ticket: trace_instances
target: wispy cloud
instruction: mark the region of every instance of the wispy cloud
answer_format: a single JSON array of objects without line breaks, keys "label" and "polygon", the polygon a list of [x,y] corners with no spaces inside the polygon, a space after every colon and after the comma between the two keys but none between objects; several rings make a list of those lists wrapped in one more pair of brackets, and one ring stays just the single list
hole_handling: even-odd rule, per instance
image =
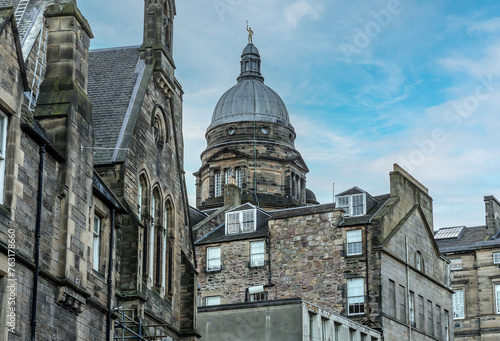
[{"label": "wispy cloud", "polygon": [[301,0],[285,7],[283,12],[284,16],[286,22],[293,27],[297,26],[297,25],[303,18],[318,19],[322,6],[318,2],[314,2],[305,0]]},{"label": "wispy cloud", "polygon": [[479,32],[491,33],[495,32],[500,31],[500,17],[496,17],[488,20],[476,22],[471,23],[467,29],[468,33]]}]

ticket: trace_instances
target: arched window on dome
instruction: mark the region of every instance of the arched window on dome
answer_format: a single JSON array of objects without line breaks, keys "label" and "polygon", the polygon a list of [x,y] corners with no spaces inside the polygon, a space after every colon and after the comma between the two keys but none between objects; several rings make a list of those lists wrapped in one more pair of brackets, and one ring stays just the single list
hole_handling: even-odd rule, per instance
[{"label": "arched window on dome", "polygon": [[221,189],[222,185],[222,174],[221,170],[218,170],[214,172],[214,197],[220,197],[222,193]]}]

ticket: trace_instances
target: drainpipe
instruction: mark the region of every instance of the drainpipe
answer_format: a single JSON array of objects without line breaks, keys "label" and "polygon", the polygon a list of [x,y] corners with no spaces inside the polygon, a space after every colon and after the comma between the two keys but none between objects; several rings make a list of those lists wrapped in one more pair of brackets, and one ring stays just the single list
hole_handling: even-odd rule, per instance
[{"label": "drainpipe", "polygon": [[111,341],[111,330],[112,298],[112,288],[113,280],[112,282],[113,264],[113,252],[114,240],[115,218],[115,210],[114,207],[111,211],[111,226],[110,237],[109,254],[108,273],[107,286],[108,284],[107,306],[108,310],[107,315],[107,319],[106,340]]},{"label": "drainpipe", "polygon": [[367,230],[368,224],[366,223],[364,224],[365,240],[365,265],[366,277],[367,297],[367,308],[366,310],[368,321],[371,321],[370,314],[370,294],[369,283],[369,279],[368,250],[368,228]]},{"label": "drainpipe", "polygon": [[[407,320],[409,328],[409,341],[413,340],[412,339],[412,324],[410,320],[410,309],[409,305],[410,301],[410,292],[409,287],[410,283],[409,276],[409,254],[408,243],[408,239],[409,238],[405,237],[405,241],[406,261],[406,265],[405,263],[406,271],[406,302],[407,310],[406,312],[407,316]],[[413,307],[414,312],[415,311],[415,307]]]},{"label": "drainpipe", "polygon": [[42,201],[43,179],[44,166],[45,144],[40,146],[39,155],[40,153],[39,172],[38,187],[37,204],[36,215],[35,238],[35,249],[34,256],[35,260],[34,281],[32,293],[32,306],[31,329],[31,340],[35,341],[36,337],[37,311],[38,286],[39,268],[40,241],[41,235],[41,219]]},{"label": "drainpipe", "polygon": [[268,283],[266,286],[266,287],[270,287],[274,286],[271,281],[271,252],[270,248],[271,246],[270,239],[270,235],[269,233],[266,237],[266,243],[268,255]]}]

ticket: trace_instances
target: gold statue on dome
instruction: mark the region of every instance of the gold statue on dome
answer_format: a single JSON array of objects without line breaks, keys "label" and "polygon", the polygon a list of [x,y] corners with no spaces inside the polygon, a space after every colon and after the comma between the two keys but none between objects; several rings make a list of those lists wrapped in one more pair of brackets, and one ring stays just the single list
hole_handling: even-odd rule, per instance
[{"label": "gold statue on dome", "polygon": [[246,28],[248,32],[248,42],[251,43],[252,43],[252,38],[254,34],[253,30],[248,25],[248,20],[246,21],[247,25],[247,28]]}]

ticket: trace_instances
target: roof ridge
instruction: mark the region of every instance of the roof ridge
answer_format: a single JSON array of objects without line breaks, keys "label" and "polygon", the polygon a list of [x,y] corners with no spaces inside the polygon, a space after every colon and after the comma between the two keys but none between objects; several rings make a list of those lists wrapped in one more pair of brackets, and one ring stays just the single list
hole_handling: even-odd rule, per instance
[{"label": "roof ridge", "polygon": [[105,48],[95,49],[90,49],[89,52],[97,52],[115,50],[119,50],[132,49],[139,48],[142,46],[140,45],[132,45],[132,46],[114,47]]}]

